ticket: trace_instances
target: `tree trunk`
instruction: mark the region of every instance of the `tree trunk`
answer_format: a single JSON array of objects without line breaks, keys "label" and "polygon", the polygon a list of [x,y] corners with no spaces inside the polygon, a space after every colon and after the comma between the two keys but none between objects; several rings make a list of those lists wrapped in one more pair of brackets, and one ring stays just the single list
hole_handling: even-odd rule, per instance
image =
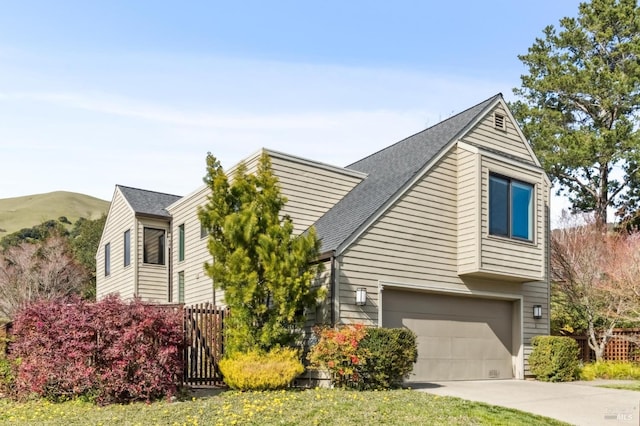
[{"label": "tree trunk", "polygon": [[601,179],[599,183],[598,194],[595,205],[595,222],[598,227],[602,229],[606,228],[607,222],[607,208],[609,203],[608,184],[608,172],[607,163],[606,163],[600,167],[600,173]]}]

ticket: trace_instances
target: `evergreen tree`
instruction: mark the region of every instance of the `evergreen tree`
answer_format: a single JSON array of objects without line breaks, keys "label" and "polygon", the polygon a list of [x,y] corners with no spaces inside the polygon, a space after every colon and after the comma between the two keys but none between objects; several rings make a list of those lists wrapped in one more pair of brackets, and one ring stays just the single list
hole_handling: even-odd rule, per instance
[{"label": "evergreen tree", "polygon": [[93,300],[95,300],[96,294],[96,253],[104,227],[106,220],[106,214],[103,214],[99,219],[93,219],[79,218],[73,225],[68,237],[75,260],[86,269],[89,279],[82,293],[83,298]]},{"label": "evergreen tree", "polygon": [[320,245],[313,228],[299,236],[293,236],[293,224],[288,216],[281,217],[280,212],[287,200],[281,195],[277,178],[272,172],[270,159],[267,154],[262,154],[256,174],[249,174],[245,164],[240,164],[231,180],[225,174],[218,160],[209,153],[207,157],[207,174],[204,180],[211,190],[207,205],[199,209],[199,217],[203,227],[209,230],[208,246],[214,262],[205,264],[205,269],[216,287],[224,291],[224,298],[231,311],[229,321],[225,324],[227,353],[242,352],[252,349],[268,350],[279,345],[289,345],[295,342],[305,321],[304,310],[315,306],[323,295],[321,289],[312,284],[320,271],[320,265],[312,263],[317,259]]},{"label": "evergreen tree", "polygon": [[[552,25],[544,28],[544,38],[537,39],[526,55],[518,56],[528,68],[528,74],[521,76],[522,87],[513,91],[523,99],[512,105],[514,114],[547,172],[559,187],[559,192],[569,196],[573,212],[593,212],[598,225],[603,226],[607,220],[607,208],[614,207],[621,216],[629,215],[637,209],[640,196],[640,147],[637,114],[640,103],[640,11],[635,0],[594,0],[579,5],[578,18],[561,18],[559,33]],[[615,169],[619,171],[620,178],[614,177]]]}]

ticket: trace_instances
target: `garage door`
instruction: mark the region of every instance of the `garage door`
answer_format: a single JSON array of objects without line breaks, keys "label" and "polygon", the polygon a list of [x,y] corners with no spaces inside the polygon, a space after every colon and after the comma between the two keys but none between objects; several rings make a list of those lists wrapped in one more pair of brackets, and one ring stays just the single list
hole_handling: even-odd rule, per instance
[{"label": "garage door", "polygon": [[382,323],[384,327],[404,327],[416,332],[418,343],[418,360],[409,381],[419,382],[445,380],[502,379],[513,377],[512,356],[512,330],[513,302],[509,301],[394,290],[385,289],[382,293],[383,314]]}]

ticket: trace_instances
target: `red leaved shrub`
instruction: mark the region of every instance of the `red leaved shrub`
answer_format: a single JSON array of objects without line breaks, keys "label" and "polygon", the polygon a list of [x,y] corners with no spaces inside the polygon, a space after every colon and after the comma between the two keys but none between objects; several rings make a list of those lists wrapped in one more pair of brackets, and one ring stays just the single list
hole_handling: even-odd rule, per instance
[{"label": "red leaved shrub", "polygon": [[19,360],[15,384],[17,395],[24,397],[33,393],[52,400],[62,400],[81,396],[90,398],[102,403],[113,402],[147,401],[173,395],[180,383],[182,364],[180,357],[183,338],[180,312],[135,300],[126,304],[115,296],[106,298],[96,303],[90,303],[76,298],[72,299],[35,302],[21,309],[15,317],[13,331],[15,340],[11,347],[11,357]]}]

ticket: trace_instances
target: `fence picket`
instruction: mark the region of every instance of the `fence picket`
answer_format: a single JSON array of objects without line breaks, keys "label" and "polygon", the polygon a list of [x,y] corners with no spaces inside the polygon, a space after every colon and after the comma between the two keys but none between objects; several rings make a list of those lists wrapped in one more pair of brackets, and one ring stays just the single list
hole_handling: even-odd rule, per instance
[{"label": "fence picket", "polygon": [[188,385],[220,385],[224,382],[218,368],[218,362],[222,355],[224,320],[228,309],[207,304],[184,306],[184,328],[185,338],[184,361],[184,382]]}]

